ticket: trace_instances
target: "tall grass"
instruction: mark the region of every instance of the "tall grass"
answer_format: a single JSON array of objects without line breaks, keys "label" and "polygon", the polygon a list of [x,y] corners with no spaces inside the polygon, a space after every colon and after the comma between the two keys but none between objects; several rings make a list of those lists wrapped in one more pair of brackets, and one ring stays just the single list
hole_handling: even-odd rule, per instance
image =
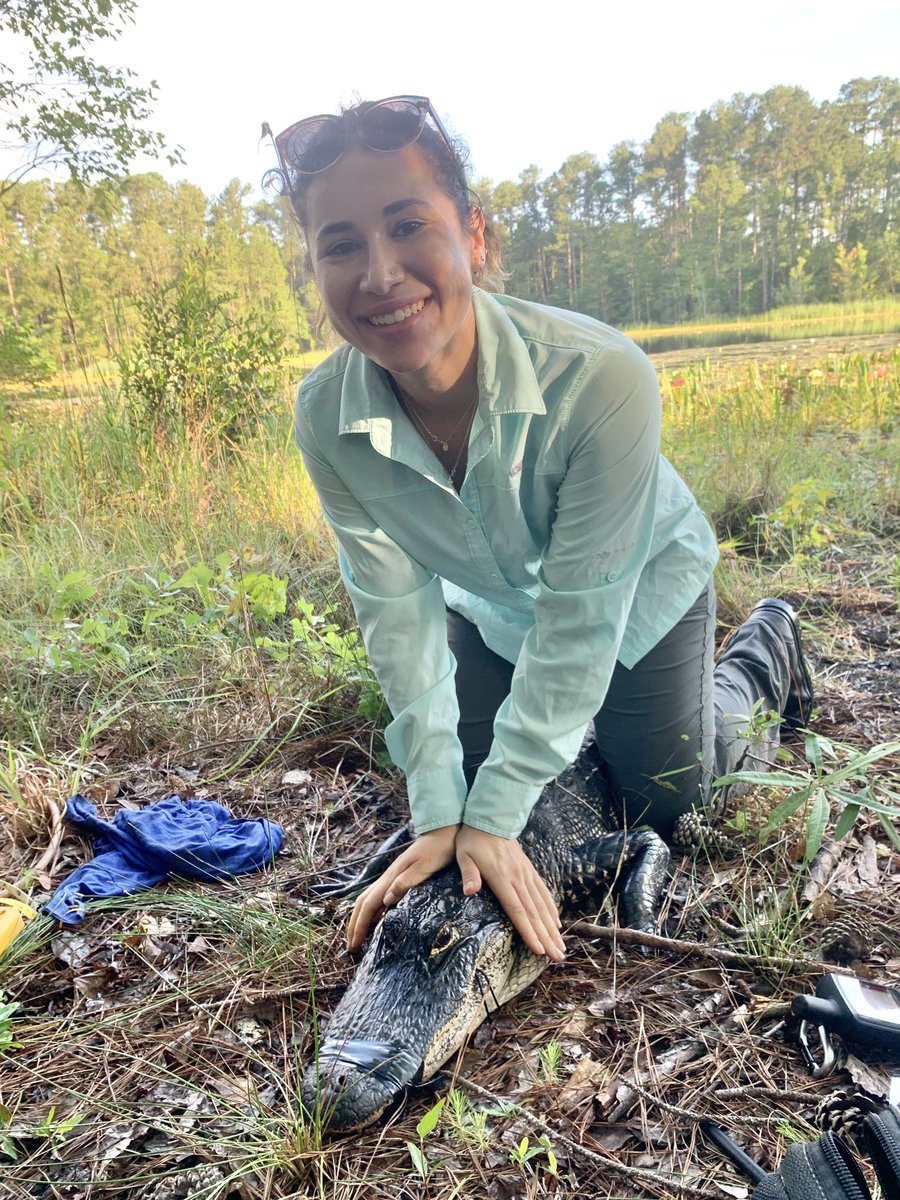
[{"label": "tall grass", "polygon": [[[139,753],[152,745],[216,739],[225,729],[247,738],[263,724],[280,731],[310,704],[309,719],[338,719],[342,686],[360,681],[360,657],[350,640],[351,618],[337,580],[331,539],[291,439],[289,394],[263,414],[254,437],[229,448],[181,429],[156,442],[132,423],[114,391],[89,404],[20,405],[0,424],[0,584],[5,602],[0,617],[0,715],[11,741],[62,753],[84,746],[86,727],[106,732],[112,722],[126,752]],[[744,556],[722,567],[724,583],[737,570],[744,593],[733,598],[737,610],[763,585],[746,549],[765,550],[764,571],[795,568],[798,546],[820,526],[855,546],[896,537],[900,520],[900,438],[900,351],[875,355],[832,356],[815,365],[752,361],[728,365],[706,362],[660,374],[664,406],[664,449],[712,515],[721,539]],[[780,512],[803,481],[818,481],[818,512]]]},{"label": "tall grass", "polygon": [[820,326],[820,334],[842,333],[859,321],[879,321],[884,331],[896,330],[900,321],[900,299],[891,296],[851,301],[784,306],[770,309],[762,313],[750,314],[736,318],[713,314],[682,325],[652,326],[637,325],[625,330],[630,336],[641,338],[710,331],[714,329],[727,330],[753,329],[759,332],[769,327],[786,328],[793,326]]},{"label": "tall grass", "polygon": [[[5,482],[0,510],[0,585],[5,601],[0,618],[0,706],[8,735],[61,752],[70,746],[88,711],[116,709],[141,736],[133,751],[170,736],[179,725],[190,738],[216,701],[231,710],[239,694],[251,709],[271,663],[256,644],[261,636],[284,643],[301,597],[319,613],[344,602],[336,585],[331,540],[291,440],[288,402],[267,415],[254,438],[228,450],[183,430],[154,445],[130,425],[116,397],[108,394],[95,405],[34,408],[0,424],[0,466]],[[292,604],[279,614],[241,604],[241,579],[250,573],[288,582]],[[301,663],[284,661],[277,665],[279,706],[266,697],[270,717],[294,712],[307,698]],[[172,587],[189,569],[212,564],[218,588]]]}]

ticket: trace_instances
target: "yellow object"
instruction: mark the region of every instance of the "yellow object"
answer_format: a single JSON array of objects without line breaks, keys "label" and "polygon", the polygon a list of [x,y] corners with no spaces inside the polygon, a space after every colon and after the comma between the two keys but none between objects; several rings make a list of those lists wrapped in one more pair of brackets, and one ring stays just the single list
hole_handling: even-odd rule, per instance
[{"label": "yellow object", "polygon": [[35,917],[38,913],[31,906],[21,901],[10,898],[0,898],[0,955],[4,952],[16,937],[24,930],[26,921]]}]

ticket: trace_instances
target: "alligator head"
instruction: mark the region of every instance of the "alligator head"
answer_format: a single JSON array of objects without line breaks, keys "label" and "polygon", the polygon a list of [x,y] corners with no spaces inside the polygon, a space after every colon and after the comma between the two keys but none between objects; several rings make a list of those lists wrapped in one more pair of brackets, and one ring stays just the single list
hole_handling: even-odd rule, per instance
[{"label": "alligator head", "polygon": [[419,885],[384,915],[348,989],[331,1018],[313,1064],[302,1075],[301,1098],[308,1111],[318,1110],[326,1126],[335,1131],[348,1131],[373,1122],[408,1085],[428,1078],[459,1049],[468,1034],[494,1009],[527,986],[543,971],[549,960],[534,956],[524,945],[488,888],[470,897],[463,896],[458,868],[452,865]]}]

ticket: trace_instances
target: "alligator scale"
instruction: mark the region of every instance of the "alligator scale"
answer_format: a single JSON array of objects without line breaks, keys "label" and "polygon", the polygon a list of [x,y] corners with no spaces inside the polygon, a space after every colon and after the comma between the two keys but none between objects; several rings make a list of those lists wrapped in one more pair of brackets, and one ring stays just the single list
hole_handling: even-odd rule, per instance
[{"label": "alligator scale", "polygon": [[[448,1060],[489,1013],[531,984],[549,964],[526,947],[488,888],[464,897],[459,872],[454,864],[413,889],[381,920],[353,979],[329,1021],[315,1061],[303,1074],[300,1096],[309,1111],[318,1110],[324,1123],[335,1132],[351,1130],[372,1123],[409,1085],[429,1078]],[[592,744],[586,745],[573,766],[545,788],[519,841],[563,910],[598,904],[613,884],[620,883],[625,920],[630,927],[652,932],[669,859],[667,845],[651,830],[612,831],[606,786]],[[392,838],[347,891],[357,890],[376,877],[409,839],[409,833]]]}]

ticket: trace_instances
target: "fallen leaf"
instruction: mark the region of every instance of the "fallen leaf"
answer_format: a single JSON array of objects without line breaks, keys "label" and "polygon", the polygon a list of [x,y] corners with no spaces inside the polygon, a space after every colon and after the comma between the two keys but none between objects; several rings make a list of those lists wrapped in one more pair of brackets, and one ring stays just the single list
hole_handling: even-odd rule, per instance
[{"label": "fallen leaf", "polygon": [[856,856],[854,862],[858,876],[862,882],[874,887],[880,883],[880,874],[878,865],[876,841],[869,835],[865,835],[862,848]]},{"label": "fallen leaf", "polygon": [[593,1098],[604,1086],[608,1071],[606,1065],[593,1059],[589,1055],[585,1055],[577,1063],[572,1073],[560,1089],[558,1096],[558,1107],[564,1111],[582,1105]]},{"label": "fallen leaf", "polygon": [[850,1074],[856,1085],[872,1095],[887,1099],[890,1092],[892,1076],[898,1073],[896,1064],[892,1067],[884,1063],[872,1064],[866,1062],[852,1054],[848,1054],[844,1069]]},{"label": "fallen leaf", "polygon": [[563,1025],[558,1029],[557,1040],[567,1039],[576,1040],[583,1039],[588,1035],[591,1024],[585,1011],[577,1010],[570,1015]]},{"label": "fallen leaf", "polygon": [[175,924],[169,919],[165,917],[156,917],[150,914],[145,914],[139,919],[138,926],[148,938],[170,937],[176,934],[177,930]]},{"label": "fallen leaf", "polygon": [[96,944],[84,936],[73,931],[66,931],[51,939],[51,949],[56,958],[72,968],[77,969],[83,966],[96,949]]},{"label": "fallen leaf", "polygon": [[615,1151],[621,1149],[633,1138],[633,1134],[630,1130],[619,1127],[610,1126],[604,1127],[592,1126],[590,1132],[591,1139],[601,1148],[611,1151]]},{"label": "fallen leaf", "polygon": [[283,785],[293,786],[306,785],[310,784],[313,778],[310,771],[299,769],[289,771],[284,774],[281,781]]},{"label": "fallen leaf", "polygon": [[251,1079],[246,1078],[242,1079],[235,1077],[220,1076],[209,1080],[209,1085],[226,1100],[238,1107],[245,1107],[256,1102],[256,1089]]},{"label": "fallen leaf", "polygon": [[[101,1007],[108,1003],[108,995],[113,989],[114,984],[118,977],[118,972],[108,967],[102,967],[94,970],[82,972],[76,975],[73,982],[75,992],[89,1000],[93,1001],[102,1000]],[[89,1007],[97,1008],[96,1004]]]}]

